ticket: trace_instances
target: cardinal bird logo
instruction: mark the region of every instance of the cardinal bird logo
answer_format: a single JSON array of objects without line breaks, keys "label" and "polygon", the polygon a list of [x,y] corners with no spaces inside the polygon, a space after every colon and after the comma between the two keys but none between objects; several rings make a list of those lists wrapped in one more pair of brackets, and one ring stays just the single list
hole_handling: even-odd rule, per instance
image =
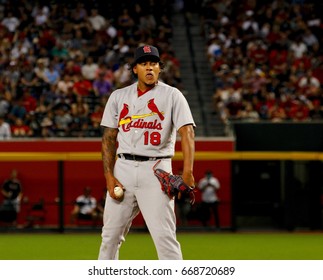
[{"label": "cardinal bird logo", "polygon": [[120,126],[120,121],[124,119],[127,115],[129,111],[129,106],[127,104],[123,104],[123,107],[120,113],[119,118],[119,124]]},{"label": "cardinal bird logo", "polygon": [[158,115],[160,119],[160,120],[164,120],[164,116],[163,115],[159,110],[154,101],[154,97],[152,100],[151,98],[148,102],[148,107],[152,112],[153,113],[158,114]]}]

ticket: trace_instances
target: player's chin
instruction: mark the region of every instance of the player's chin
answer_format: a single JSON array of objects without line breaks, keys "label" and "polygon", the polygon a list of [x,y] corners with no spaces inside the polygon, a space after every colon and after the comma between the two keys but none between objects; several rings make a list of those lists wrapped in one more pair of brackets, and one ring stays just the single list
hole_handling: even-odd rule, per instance
[{"label": "player's chin", "polygon": [[145,81],[145,86],[148,87],[154,87],[156,83],[156,81],[154,80],[150,80],[152,81]]}]

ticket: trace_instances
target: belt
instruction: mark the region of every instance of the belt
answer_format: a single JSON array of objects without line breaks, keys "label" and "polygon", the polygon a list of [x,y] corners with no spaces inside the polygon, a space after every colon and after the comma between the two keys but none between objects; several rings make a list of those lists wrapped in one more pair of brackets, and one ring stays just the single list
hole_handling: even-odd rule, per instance
[{"label": "belt", "polygon": [[118,154],[118,157],[121,158],[128,160],[141,161],[153,161],[161,159],[171,158],[170,156],[158,157],[149,157],[136,155],[130,154]]}]

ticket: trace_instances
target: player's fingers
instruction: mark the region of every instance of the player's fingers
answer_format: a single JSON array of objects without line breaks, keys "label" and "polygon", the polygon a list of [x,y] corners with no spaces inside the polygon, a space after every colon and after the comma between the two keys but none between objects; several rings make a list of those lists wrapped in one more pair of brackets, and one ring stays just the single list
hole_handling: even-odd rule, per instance
[{"label": "player's fingers", "polygon": [[116,181],[115,186],[119,186],[120,187],[125,191],[126,190],[122,184],[116,179]]}]

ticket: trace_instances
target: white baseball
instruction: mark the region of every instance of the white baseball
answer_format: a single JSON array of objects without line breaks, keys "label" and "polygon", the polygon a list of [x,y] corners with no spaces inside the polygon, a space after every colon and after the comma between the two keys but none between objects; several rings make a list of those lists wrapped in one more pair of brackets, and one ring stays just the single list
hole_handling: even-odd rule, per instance
[{"label": "white baseball", "polygon": [[117,198],[121,198],[122,197],[124,193],[123,189],[119,186],[116,186],[114,189],[114,193]]}]

